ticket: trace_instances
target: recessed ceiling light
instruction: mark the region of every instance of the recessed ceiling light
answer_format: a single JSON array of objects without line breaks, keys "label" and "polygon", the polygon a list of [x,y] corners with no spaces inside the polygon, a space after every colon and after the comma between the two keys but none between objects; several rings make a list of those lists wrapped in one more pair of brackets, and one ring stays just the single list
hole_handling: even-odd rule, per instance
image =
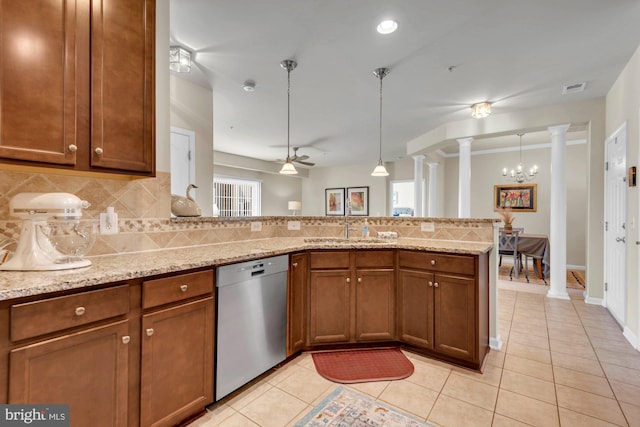
[{"label": "recessed ceiling light", "polygon": [[385,20],[381,22],[380,22],[377,27],[377,31],[381,34],[388,34],[392,33],[396,31],[398,27],[398,23],[396,21],[392,20]]},{"label": "recessed ceiling light", "polygon": [[255,89],[255,81],[251,80],[247,80],[243,83],[243,87],[244,91],[249,92],[253,92]]}]

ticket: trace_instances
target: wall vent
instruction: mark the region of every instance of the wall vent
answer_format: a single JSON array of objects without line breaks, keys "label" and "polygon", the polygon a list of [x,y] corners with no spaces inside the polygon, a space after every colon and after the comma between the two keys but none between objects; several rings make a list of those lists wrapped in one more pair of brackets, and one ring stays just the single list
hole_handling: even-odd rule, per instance
[{"label": "wall vent", "polygon": [[581,82],[583,83],[578,83],[567,85],[564,86],[562,92],[563,95],[568,94],[580,92],[584,91],[586,84],[586,82]]}]

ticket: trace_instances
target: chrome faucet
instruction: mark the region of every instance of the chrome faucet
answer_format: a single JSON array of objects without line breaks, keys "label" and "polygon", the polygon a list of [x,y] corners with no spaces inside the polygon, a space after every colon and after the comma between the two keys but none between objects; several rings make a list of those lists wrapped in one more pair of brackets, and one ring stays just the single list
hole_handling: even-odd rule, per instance
[{"label": "chrome faucet", "polygon": [[346,201],[345,214],[345,232],[344,236],[346,240],[350,238],[350,232],[356,230],[356,228],[353,228],[349,226],[349,218],[351,214],[351,202],[348,198]]}]

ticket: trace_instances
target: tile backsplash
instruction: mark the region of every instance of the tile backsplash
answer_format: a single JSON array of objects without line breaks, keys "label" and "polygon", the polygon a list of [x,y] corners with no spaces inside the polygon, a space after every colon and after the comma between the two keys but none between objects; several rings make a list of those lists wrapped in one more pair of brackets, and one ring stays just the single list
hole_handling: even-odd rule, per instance
[{"label": "tile backsplash", "polygon": [[[170,174],[159,172],[156,177],[131,180],[0,171],[0,245],[7,240],[18,241],[22,221],[9,217],[9,200],[15,195],[22,192],[69,192],[91,203],[91,207],[85,211],[84,219],[95,220],[111,205],[118,214],[120,233],[113,235],[99,235],[89,255],[99,255],[154,250],[223,242],[274,237],[340,237],[344,232],[344,217],[275,217],[220,219],[216,218],[190,218],[170,219]],[[400,237],[428,238],[447,240],[482,241],[493,241],[493,220],[477,219],[368,217],[370,236],[375,236],[377,231],[396,231]],[[363,217],[350,217],[350,225],[356,229],[354,235],[359,236],[364,221]],[[422,232],[419,225],[424,221],[433,222],[434,231]],[[287,223],[291,220],[300,221],[301,230],[288,230]],[[251,222],[262,222],[262,229],[258,232],[251,232]]]}]

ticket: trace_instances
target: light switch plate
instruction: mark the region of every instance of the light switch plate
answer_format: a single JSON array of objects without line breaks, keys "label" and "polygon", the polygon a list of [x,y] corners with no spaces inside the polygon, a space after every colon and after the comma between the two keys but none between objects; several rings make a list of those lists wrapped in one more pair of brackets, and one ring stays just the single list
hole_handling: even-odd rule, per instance
[{"label": "light switch plate", "polygon": [[288,221],[287,224],[288,226],[288,230],[299,230],[301,229],[301,225],[300,221]]},{"label": "light switch plate", "polygon": [[421,232],[433,232],[435,231],[435,227],[433,222],[422,222],[421,225]]},{"label": "light switch plate", "polygon": [[257,232],[262,231],[262,222],[258,221],[254,222],[251,222],[251,231],[253,232]]}]

